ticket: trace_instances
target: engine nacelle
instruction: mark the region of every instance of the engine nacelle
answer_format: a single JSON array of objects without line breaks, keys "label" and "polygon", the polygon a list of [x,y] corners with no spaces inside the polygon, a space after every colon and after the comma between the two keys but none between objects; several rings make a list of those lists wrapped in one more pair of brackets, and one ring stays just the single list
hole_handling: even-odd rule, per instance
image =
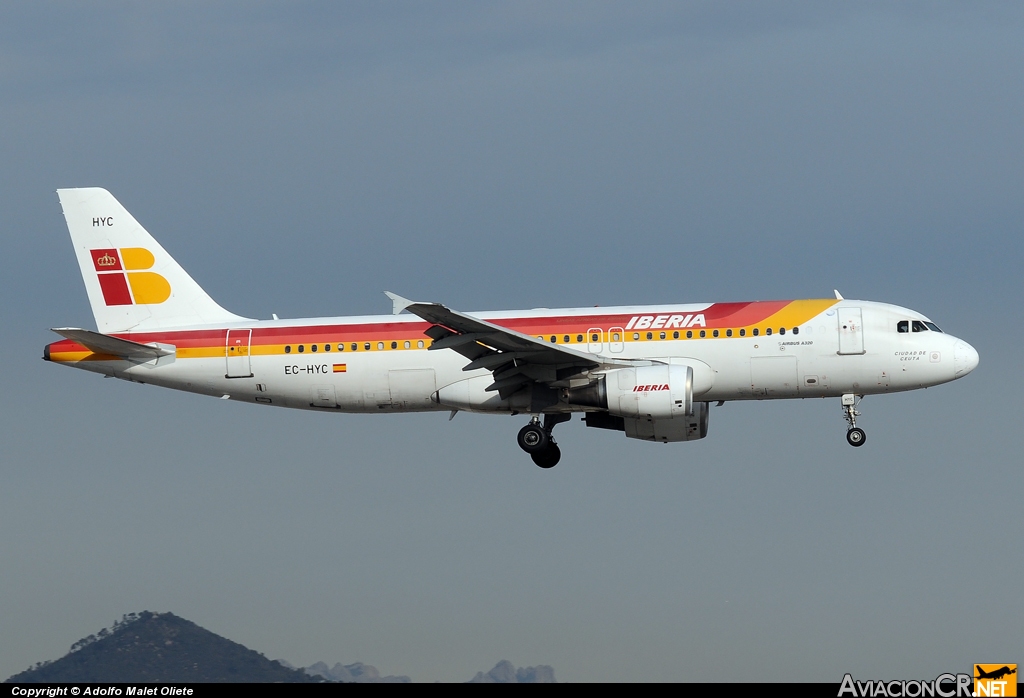
[{"label": "engine nacelle", "polygon": [[693,410],[693,369],[688,365],[657,364],[649,366],[613,370],[606,374],[605,387],[609,413],[626,418],[645,418],[664,419],[691,414]]},{"label": "engine nacelle", "polygon": [[696,440],[704,438],[708,434],[709,412],[709,402],[695,402],[693,406],[693,414],[666,418],[625,418],[602,412],[590,412],[585,415],[586,426],[623,431],[627,437],[664,443]]},{"label": "engine nacelle", "polygon": [[698,360],[672,358],[663,363],[646,366],[615,369],[600,375],[588,385],[567,390],[565,398],[570,405],[596,408],[625,418],[643,418],[650,417],[663,419],[692,414],[694,399],[708,392],[713,386],[715,372],[706,364]]}]

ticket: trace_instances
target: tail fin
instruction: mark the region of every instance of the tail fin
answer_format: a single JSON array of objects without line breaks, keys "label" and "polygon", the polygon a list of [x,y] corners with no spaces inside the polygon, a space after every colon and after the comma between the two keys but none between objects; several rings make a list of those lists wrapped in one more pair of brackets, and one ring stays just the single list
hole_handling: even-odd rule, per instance
[{"label": "tail fin", "polygon": [[194,325],[226,323],[246,320],[220,307],[155,240],[107,190],[100,188],[57,189],[81,270],[98,330],[104,334]]}]

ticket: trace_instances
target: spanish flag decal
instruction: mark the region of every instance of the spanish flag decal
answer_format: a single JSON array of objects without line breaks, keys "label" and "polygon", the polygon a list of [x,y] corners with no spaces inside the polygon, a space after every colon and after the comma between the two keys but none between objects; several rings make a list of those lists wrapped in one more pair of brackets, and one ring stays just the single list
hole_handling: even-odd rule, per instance
[{"label": "spanish flag decal", "polygon": [[333,373],[343,373],[347,372],[347,364],[333,364]]}]

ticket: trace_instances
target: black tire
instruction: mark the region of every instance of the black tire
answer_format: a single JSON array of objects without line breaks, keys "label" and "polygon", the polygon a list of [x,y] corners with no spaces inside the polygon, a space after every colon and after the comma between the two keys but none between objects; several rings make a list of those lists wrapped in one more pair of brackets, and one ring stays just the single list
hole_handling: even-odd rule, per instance
[{"label": "black tire", "polygon": [[846,439],[851,446],[858,447],[862,446],[866,440],[866,436],[865,431],[857,427],[855,427],[848,430]]},{"label": "black tire", "polygon": [[558,445],[550,444],[548,448],[542,451],[536,452],[531,454],[532,459],[537,466],[546,469],[554,467],[559,462],[561,454]]},{"label": "black tire", "polygon": [[518,434],[517,441],[520,447],[526,452],[532,454],[541,452],[548,448],[550,441],[548,433],[543,428],[536,424],[530,423],[523,427]]}]

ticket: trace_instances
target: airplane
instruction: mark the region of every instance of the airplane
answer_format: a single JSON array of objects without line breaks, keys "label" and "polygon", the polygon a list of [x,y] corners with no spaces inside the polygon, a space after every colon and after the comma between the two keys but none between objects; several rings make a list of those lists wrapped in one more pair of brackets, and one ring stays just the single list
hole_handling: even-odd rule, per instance
[{"label": "airplane", "polygon": [[1016,668],[1011,669],[1007,664],[998,669],[988,672],[984,671],[981,667],[981,665],[974,665],[977,673],[974,678],[981,679],[992,679],[996,680],[1001,679],[1006,676],[1011,675],[1016,673]]},{"label": "airplane", "polygon": [[342,413],[465,412],[530,416],[517,435],[518,444],[542,469],[556,466],[561,456],[552,428],[580,412],[587,427],[620,431],[629,438],[662,443],[691,441],[707,437],[711,405],[733,401],[839,397],[850,446],[863,447],[867,435],[856,423],[863,396],[926,388],[964,377],[979,364],[979,352],[916,311],[885,303],[844,299],[838,291],[823,299],[550,309],[462,313],[439,303],[412,301],[390,292],[392,315],[260,320],[235,315],[218,305],[107,190],[96,187],[57,190],[98,330],[69,327],[52,329],[64,338],[44,347],[45,360],[117,378],[248,403]]}]

